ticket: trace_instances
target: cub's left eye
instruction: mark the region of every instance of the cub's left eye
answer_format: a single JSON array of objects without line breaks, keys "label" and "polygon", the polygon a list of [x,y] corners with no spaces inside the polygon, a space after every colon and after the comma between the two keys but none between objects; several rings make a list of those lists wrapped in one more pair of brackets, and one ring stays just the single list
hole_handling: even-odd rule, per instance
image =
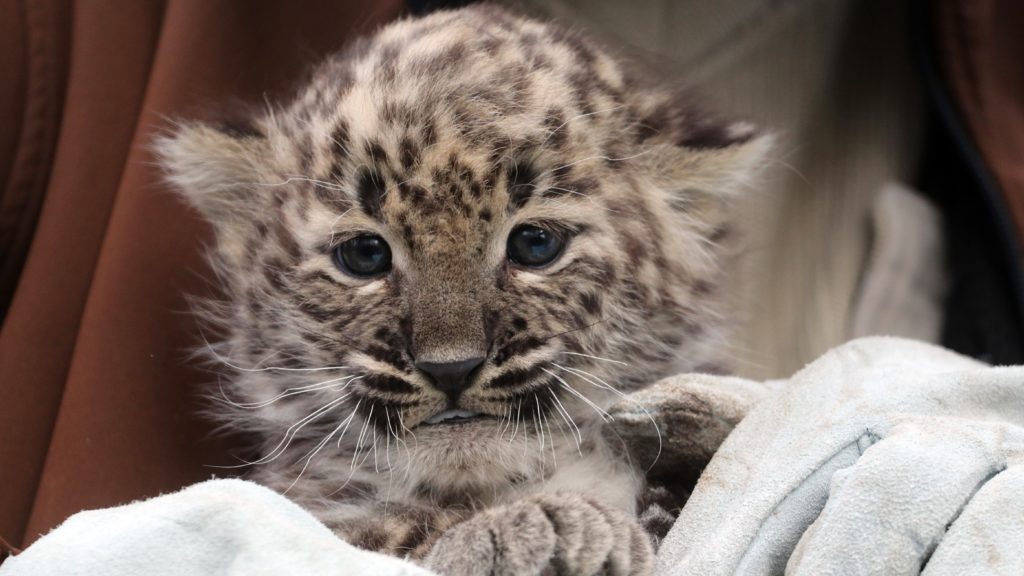
[{"label": "cub's left eye", "polygon": [[391,269],[391,249],[383,238],[373,235],[363,235],[347,240],[335,249],[334,259],[337,266],[344,272],[354,277],[365,278],[379,276]]},{"label": "cub's left eye", "polygon": [[565,243],[563,238],[555,232],[534,225],[522,225],[512,230],[507,242],[507,251],[509,259],[513,262],[526,267],[537,268],[543,267],[556,260],[563,251]]}]

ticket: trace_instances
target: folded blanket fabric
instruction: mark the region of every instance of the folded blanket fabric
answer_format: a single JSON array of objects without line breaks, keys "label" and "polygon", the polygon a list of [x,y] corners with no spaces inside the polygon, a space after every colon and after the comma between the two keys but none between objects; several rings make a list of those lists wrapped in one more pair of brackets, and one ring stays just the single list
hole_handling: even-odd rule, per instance
[{"label": "folded blanket fabric", "polygon": [[172,494],[118,507],[77,513],[19,555],[7,560],[0,568],[1,576],[227,576],[231,575],[402,576],[428,576],[432,573],[401,560],[358,549],[340,540],[310,514],[274,491],[247,481],[222,479],[204,482]]}]

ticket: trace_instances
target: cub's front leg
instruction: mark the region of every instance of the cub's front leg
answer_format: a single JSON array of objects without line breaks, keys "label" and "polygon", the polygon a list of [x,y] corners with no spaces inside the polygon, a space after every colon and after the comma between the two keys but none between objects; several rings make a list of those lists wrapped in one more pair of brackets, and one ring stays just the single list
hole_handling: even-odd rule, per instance
[{"label": "cub's front leg", "polygon": [[529,496],[513,503],[485,510],[452,527],[438,539],[424,562],[427,567],[445,576],[472,576],[492,574],[496,576],[559,575],[583,576],[596,575],[621,576],[645,576],[652,573],[654,552],[649,538],[636,520],[625,513],[579,495],[562,492]]}]

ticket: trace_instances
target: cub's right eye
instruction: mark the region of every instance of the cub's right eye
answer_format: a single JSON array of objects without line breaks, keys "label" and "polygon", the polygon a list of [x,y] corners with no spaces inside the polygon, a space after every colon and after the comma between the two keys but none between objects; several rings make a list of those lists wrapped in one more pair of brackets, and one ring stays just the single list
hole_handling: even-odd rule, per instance
[{"label": "cub's right eye", "polygon": [[391,249],[383,238],[373,235],[361,235],[345,241],[336,248],[334,254],[334,260],[337,267],[343,272],[351,276],[359,278],[370,278],[380,276],[388,272],[391,267]]}]

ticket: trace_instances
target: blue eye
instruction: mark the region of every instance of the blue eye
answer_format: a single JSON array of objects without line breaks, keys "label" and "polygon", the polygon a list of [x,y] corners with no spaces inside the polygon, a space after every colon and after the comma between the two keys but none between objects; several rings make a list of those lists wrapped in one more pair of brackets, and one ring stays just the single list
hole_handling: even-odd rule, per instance
[{"label": "blue eye", "polygon": [[508,258],[513,262],[526,267],[537,268],[543,267],[554,261],[562,253],[564,246],[564,239],[554,232],[532,225],[523,225],[514,229],[508,238],[507,247]]},{"label": "blue eye", "polygon": [[352,276],[363,278],[378,276],[387,272],[391,267],[391,252],[387,243],[380,236],[364,235],[350,239],[338,246],[335,250],[334,259],[337,266],[344,272]]}]

